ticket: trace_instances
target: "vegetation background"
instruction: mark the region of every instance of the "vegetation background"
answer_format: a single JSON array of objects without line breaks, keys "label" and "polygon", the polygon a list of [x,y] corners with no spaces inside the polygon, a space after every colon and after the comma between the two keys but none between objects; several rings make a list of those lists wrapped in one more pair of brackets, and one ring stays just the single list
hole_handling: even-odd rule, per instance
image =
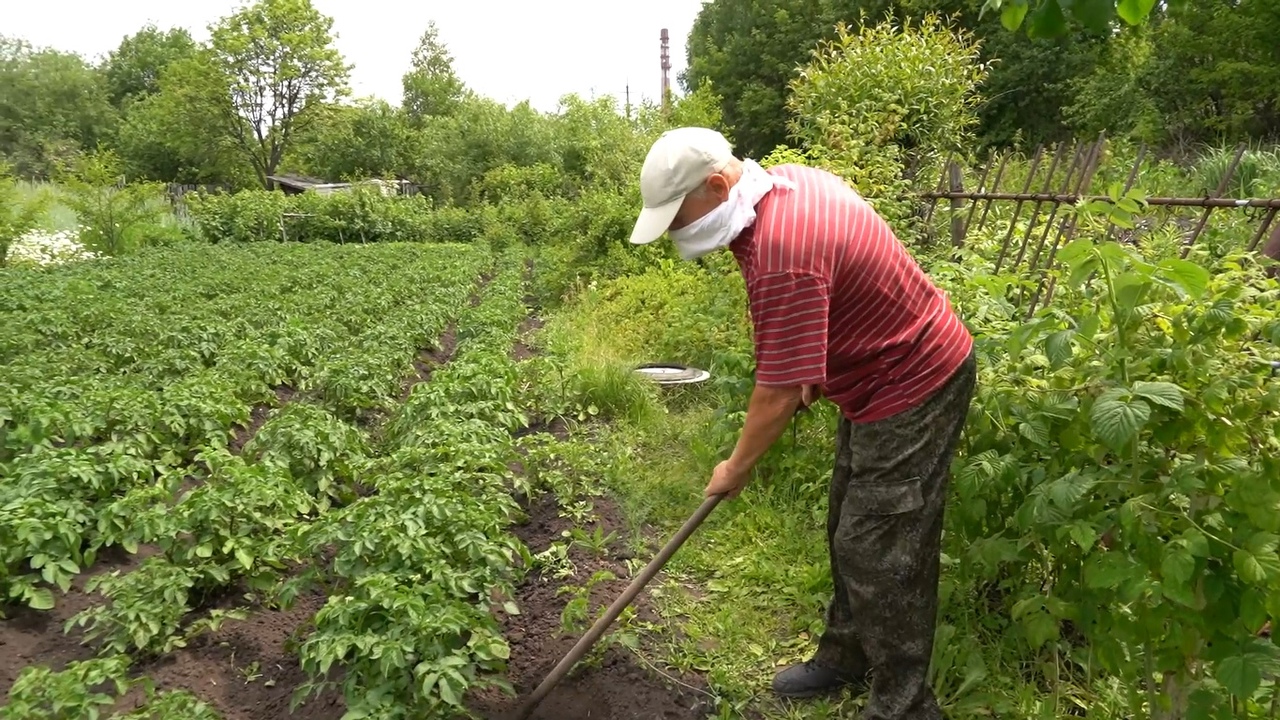
[{"label": "vegetation background", "polygon": [[[668,126],[701,125],[723,129],[742,155],[765,163],[802,162],[837,171],[882,211],[930,274],[947,290],[977,339],[982,375],[956,472],[946,530],[942,612],[933,670],[934,686],[951,717],[1275,717],[1280,707],[1280,655],[1266,630],[1280,608],[1280,390],[1268,363],[1280,357],[1280,292],[1265,260],[1246,250],[1253,224],[1227,210],[1183,256],[1188,216],[1147,206],[1147,196],[1204,195],[1221,182],[1236,142],[1250,143],[1227,193],[1238,198],[1280,196],[1280,0],[1007,2],[931,0],[714,0],[704,5],[689,39],[689,69],[670,108],[567,95],[555,114],[480,98],[454,73],[445,39],[431,26],[408,61],[400,104],[345,96],[346,62],[333,48],[331,22],[304,0],[260,0],[217,22],[206,45],[179,29],[141,28],[101,62],[0,37],[0,262],[12,273],[60,273],[36,248],[79,247],[45,254],[152,257],[195,244],[465,242],[499,253],[525,247],[534,259],[533,290],[545,323],[521,401],[543,413],[583,421],[572,461],[583,477],[617,495],[636,530],[667,532],[684,519],[712,466],[735,442],[751,381],[750,329],[740,279],[730,257],[679,264],[665,242],[635,249],[624,242],[639,203],[636,175],[650,142]],[[775,705],[764,692],[775,666],[811,653],[830,588],[823,533],[835,409],[822,403],[769,455],[743,499],[723,509],[673,561],[654,597],[679,633],[657,632],[649,662],[705,674],[721,716],[844,717],[861,701],[842,697],[796,709]],[[959,248],[934,240],[946,218],[927,216],[912,194],[935,183],[945,157],[960,157],[969,183],[989,152],[1010,153],[1007,187],[1027,177],[1034,145],[1092,137],[1108,133],[1098,184],[1112,199],[1066,206],[1057,221],[1071,233],[1040,270],[1000,262],[1005,227],[1030,230],[1005,204]],[[269,176],[283,171],[336,180],[407,179],[415,193],[388,197],[372,187],[330,195],[273,192]],[[667,359],[712,370],[707,386],[671,398],[633,379],[630,366]],[[1122,187],[1139,142],[1148,145],[1133,188]],[[30,600],[31,585],[11,584],[10,595]],[[1048,286],[1053,300],[1028,306]]]}]

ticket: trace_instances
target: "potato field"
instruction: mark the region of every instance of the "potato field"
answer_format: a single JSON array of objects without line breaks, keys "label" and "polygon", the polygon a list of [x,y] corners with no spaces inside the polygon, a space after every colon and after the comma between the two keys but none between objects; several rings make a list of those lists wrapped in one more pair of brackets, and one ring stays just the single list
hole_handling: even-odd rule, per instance
[{"label": "potato field", "polygon": [[[502,697],[478,693],[491,683],[501,686],[511,647],[498,618],[523,612],[515,590],[531,552],[511,530],[526,514],[512,497],[530,489],[516,473],[515,430],[529,433],[514,352],[523,319],[526,266],[520,250],[495,255],[473,245],[385,245],[340,247],[209,246],[145,254],[105,268],[86,265],[56,274],[7,275],[3,287],[0,465],[0,544],[7,619],[0,633],[0,678],[11,690],[4,718],[102,717],[126,707],[137,717],[282,717],[296,698],[303,717],[369,717],[443,717]],[[56,663],[70,662],[57,676],[33,667]],[[104,693],[87,689],[106,680],[123,683]]]}]

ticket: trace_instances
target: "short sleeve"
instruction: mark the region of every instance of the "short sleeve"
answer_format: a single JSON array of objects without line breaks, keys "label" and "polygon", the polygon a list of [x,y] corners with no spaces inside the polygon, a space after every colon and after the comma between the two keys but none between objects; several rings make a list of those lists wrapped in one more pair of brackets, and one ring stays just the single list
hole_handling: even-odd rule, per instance
[{"label": "short sleeve", "polygon": [[758,276],[747,287],[755,338],[756,382],[761,385],[777,386],[818,385],[824,383],[826,376],[827,336],[830,299],[829,285],[826,280],[813,274],[793,272],[780,272]]}]

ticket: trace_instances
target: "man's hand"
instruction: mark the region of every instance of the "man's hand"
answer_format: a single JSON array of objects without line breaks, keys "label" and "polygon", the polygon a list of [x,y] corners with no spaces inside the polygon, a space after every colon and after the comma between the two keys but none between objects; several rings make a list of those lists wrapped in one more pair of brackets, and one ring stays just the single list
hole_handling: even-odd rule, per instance
[{"label": "man's hand", "polygon": [[705,491],[707,496],[725,493],[729,499],[736,497],[746,485],[752,469],[760,458],[778,438],[799,407],[803,393],[802,386],[763,386],[758,384],[753,388],[742,433],[730,458],[717,465]]},{"label": "man's hand", "polygon": [[720,494],[726,494],[726,499],[732,499],[737,497],[749,480],[749,472],[745,472],[736,467],[731,460],[726,460],[719,463],[714,470],[710,481],[705,490],[705,496],[709,497]]}]

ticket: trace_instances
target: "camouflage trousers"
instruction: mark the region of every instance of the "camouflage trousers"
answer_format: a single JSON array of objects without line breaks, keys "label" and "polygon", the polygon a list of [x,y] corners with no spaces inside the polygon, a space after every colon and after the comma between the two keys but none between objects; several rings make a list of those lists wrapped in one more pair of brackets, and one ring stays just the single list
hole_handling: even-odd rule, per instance
[{"label": "camouflage trousers", "polygon": [[928,681],[937,613],[942,521],[952,460],[976,385],[976,360],[972,353],[949,381],[922,404],[891,417],[858,425],[841,418],[828,517],[828,540],[834,589],[816,659],[862,678],[870,674],[871,693],[862,720],[932,720],[943,717]]}]

